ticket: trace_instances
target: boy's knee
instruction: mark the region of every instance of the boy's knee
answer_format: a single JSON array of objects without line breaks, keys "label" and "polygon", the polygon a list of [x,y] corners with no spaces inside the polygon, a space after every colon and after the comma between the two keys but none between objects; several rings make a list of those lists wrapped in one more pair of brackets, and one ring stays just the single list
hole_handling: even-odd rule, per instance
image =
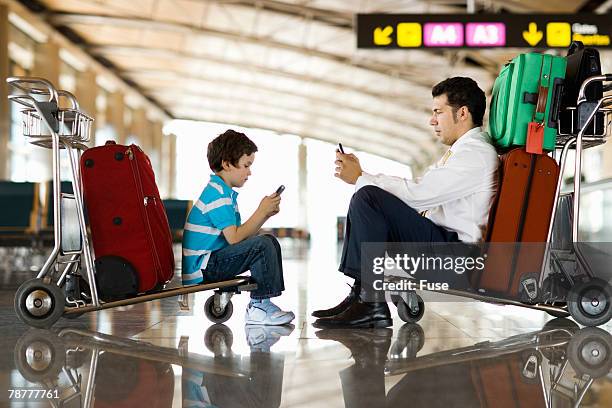
[{"label": "boy's knee", "polygon": [[275,236],[270,234],[263,234],[261,235],[271,241],[275,248],[280,249],[280,244]]},{"label": "boy's knee", "polygon": [[263,234],[255,237],[254,238],[255,241],[257,246],[261,249],[266,250],[276,250],[276,245],[274,244],[278,244],[275,238],[272,236],[268,234]]}]

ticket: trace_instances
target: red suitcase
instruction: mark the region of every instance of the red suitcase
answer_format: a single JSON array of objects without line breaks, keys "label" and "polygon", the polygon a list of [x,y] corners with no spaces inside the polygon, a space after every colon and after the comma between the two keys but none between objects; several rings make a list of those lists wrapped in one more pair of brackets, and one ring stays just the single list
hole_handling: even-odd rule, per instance
[{"label": "red suitcase", "polygon": [[165,210],[156,185],[154,173],[150,161],[143,151],[136,145],[125,146],[109,141],[106,145],[89,149],[84,152],[81,159],[81,169],[84,196],[96,261],[96,280],[101,297],[105,300],[125,298],[144,292],[159,289],[172,278],[174,271],[174,257],[172,249],[172,239]]},{"label": "red suitcase", "polygon": [[548,156],[528,153],[520,147],[501,156],[500,179],[498,194],[490,214],[487,235],[487,258],[484,270],[474,285],[479,291],[527,302],[535,302],[539,290],[537,286],[546,243],[559,172],[559,167],[555,160]]}]

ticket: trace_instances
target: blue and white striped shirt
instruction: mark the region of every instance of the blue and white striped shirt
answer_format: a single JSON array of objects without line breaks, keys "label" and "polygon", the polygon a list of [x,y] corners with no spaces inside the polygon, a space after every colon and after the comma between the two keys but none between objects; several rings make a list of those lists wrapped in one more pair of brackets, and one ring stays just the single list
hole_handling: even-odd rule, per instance
[{"label": "blue and white striped shirt", "polygon": [[213,251],[221,249],[229,245],[221,231],[230,225],[241,226],[241,220],[237,202],[238,193],[230,188],[221,177],[213,174],[197,201],[190,211],[185,224],[182,247],[182,281],[184,285],[200,283],[203,279],[202,270],[206,268],[210,255]]}]

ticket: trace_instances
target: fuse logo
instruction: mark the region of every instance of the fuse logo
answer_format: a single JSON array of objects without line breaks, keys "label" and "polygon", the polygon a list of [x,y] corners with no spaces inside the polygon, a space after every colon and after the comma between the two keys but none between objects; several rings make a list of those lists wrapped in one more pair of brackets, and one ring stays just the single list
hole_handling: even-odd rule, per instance
[{"label": "fuse logo", "polygon": [[505,46],[506,42],[506,27],[504,23],[467,23],[466,30],[466,42],[469,47],[492,47]]},{"label": "fuse logo", "polygon": [[424,45],[430,47],[459,47],[463,46],[464,38],[463,25],[460,23],[426,23],[424,26]]}]

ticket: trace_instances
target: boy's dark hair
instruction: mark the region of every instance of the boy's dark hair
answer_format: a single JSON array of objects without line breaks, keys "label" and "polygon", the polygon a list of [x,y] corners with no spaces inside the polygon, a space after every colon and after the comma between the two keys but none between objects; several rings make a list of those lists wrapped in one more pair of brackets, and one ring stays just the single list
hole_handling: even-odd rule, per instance
[{"label": "boy's dark hair", "polygon": [[227,161],[237,168],[239,160],[244,154],[249,155],[257,151],[257,147],[254,142],[249,139],[246,135],[230,129],[218,136],[209,143],[207,150],[207,157],[210,168],[215,172],[222,171],[222,161]]},{"label": "boy's dark hair", "polygon": [[466,77],[452,77],[438,83],[432,89],[432,96],[437,97],[446,94],[448,100],[448,104],[453,108],[454,115],[461,106],[466,106],[471,114],[474,125],[478,126],[482,126],[484,113],[486,108],[486,98],[484,92],[473,79]]}]

